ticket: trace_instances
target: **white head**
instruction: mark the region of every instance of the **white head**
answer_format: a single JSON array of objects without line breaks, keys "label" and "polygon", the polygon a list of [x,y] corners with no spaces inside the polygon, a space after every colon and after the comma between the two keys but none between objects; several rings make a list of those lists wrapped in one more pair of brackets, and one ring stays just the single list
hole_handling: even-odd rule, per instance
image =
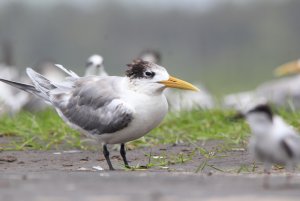
[{"label": "white head", "polygon": [[195,86],[182,80],[170,76],[165,68],[154,63],[149,62],[141,60],[135,60],[132,64],[128,64],[128,68],[125,75],[129,78],[134,90],[149,94],[161,94],[163,90],[167,87],[177,88],[189,90],[199,90]]},{"label": "white head", "polygon": [[100,68],[103,64],[103,57],[99,55],[95,54],[95,55],[90,56],[87,61],[86,63],[86,67],[94,66]]},{"label": "white head", "polygon": [[246,113],[246,119],[251,129],[253,134],[259,136],[263,135],[267,135],[270,130],[273,126],[273,118],[274,116],[269,106],[267,105],[259,105],[257,106]]},{"label": "white head", "polygon": [[102,76],[107,75],[104,69],[103,62],[103,57],[99,55],[95,54],[95,55],[90,56],[87,61],[85,67],[86,65],[85,76],[91,75],[95,75]]}]

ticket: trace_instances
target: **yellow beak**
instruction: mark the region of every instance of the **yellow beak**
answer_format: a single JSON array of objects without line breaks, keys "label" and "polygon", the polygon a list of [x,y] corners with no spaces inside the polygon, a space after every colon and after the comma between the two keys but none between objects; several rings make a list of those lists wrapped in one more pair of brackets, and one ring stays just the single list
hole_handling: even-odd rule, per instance
[{"label": "yellow beak", "polygon": [[276,76],[280,76],[296,73],[300,72],[300,63],[297,59],[297,61],[293,61],[282,65],[277,68],[276,68],[274,72]]},{"label": "yellow beak", "polygon": [[174,77],[170,76],[168,80],[158,82],[162,84],[164,84],[166,87],[175,88],[183,89],[188,90],[199,91],[199,89],[193,85],[187,82]]}]

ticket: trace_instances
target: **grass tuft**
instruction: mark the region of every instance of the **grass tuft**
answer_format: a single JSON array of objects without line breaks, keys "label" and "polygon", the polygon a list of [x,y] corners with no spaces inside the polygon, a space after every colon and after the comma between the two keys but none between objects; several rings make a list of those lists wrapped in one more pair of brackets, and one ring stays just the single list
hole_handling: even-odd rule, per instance
[{"label": "grass tuft", "polygon": [[85,148],[82,146],[80,134],[72,129],[60,119],[60,118],[53,110],[49,109],[39,113],[34,114],[27,112],[22,112],[13,117],[5,116],[0,119],[0,136],[7,136],[10,142],[0,145],[0,149],[9,150],[20,150],[29,149],[44,150],[62,148],[66,147],[79,148]]},{"label": "grass tuft", "polygon": [[233,117],[235,113],[231,111],[213,110],[194,110],[196,111],[177,113],[179,114],[169,114],[165,119],[160,126],[149,133],[148,135],[133,142],[134,145],[141,146],[147,146],[153,144],[167,144],[182,143],[186,142],[191,143],[201,140],[211,140],[211,139],[228,141],[232,143],[238,143],[242,140],[248,135],[249,131],[248,127],[244,121],[233,121]]}]

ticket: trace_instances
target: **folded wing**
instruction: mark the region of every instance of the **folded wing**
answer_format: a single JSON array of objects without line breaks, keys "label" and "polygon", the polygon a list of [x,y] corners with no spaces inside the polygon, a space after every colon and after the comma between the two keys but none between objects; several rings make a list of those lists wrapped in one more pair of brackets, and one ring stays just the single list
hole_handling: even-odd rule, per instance
[{"label": "folded wing", "polygon": [[125,103],[118,95],[115,90],[114,86],[116,77],[112,77],[101,78],[99,77],[86,77],[84,78],[79,78],[73,83],[68,85],[72,87],[64,87],[55,89],[50,92],[50,100],[65,120],[72,124],[77,126],[86,131],[92,134],[96,134],[100,135],[106,133],[112,133],[127,127],[133,118],[133,109]]}]

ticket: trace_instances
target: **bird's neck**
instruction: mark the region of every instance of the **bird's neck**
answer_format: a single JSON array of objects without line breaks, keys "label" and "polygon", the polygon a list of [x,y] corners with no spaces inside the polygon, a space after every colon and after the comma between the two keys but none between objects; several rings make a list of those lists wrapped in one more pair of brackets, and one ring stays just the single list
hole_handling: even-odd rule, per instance
[{"label": "bird's neck", "polygon": [[104,66],[103,66],[99,68],[98,73],[99,76],[108,76],[107,72],[105,71]]},{"label": "bird's neck", "polygon": [[85,76],[94,75],[98,74],[97,73],[97,67],[95,66],[91,66],[87,67],[87,68],[85,72]]},{"label": "bird's neck", "polygon": [[164,88],[162,87],[156,88],[158,87],[154,86],[156,84],[146,83],[148,84],[138,81],[140,80],[133,79],[129,79],[131,78],[126,77],[128,84],[128,88],[132,91],[150,96],[162,96]]}]

